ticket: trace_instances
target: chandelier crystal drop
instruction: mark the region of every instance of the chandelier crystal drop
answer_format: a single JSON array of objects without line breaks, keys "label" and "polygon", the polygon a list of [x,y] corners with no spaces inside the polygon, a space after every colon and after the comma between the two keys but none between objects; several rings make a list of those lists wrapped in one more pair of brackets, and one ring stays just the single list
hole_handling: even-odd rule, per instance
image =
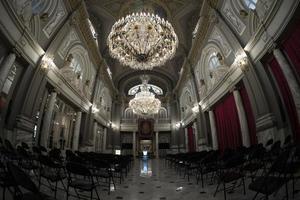
[{"label": "chandelier crystal drop", "polygon": [[128,66],[134,69],[146,70],[150,70],[154,67],[164,65],[166,61],[170,59],[175,55],[178,44],[178,38],[172,26],[168,21],[153,14],[141,12],[142,13],[134,13],[120,19],[113,25],[107,41],[110,53],[112,57],[117,59],[123,65]]},{"label": "chandelier crystal drop", "polygon": [[139,115],[143,116],[147,116],[158,113],[161,106],[161,103],[159,99],[155,98],[155,93],[154,95],[151,91],[150,93],[148,85],[146,82],[143,82],[142,86],[140,87],[141,91],[137,93],[136,93],[134,98],[130,100],[129,105],[130,108],[133,109],[133,112]]}]

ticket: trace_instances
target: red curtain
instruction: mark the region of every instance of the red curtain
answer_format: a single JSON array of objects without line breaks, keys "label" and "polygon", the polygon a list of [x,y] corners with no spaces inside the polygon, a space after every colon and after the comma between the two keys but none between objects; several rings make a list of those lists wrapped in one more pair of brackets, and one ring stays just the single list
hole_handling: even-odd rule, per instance
[{"label": "red curtain", "polygon": [[216,123],[217,135],[218,141],[218,145],[220,150],[223,151],[227,148],[229,148],[233,149],[242,146],[241,132],[239,120],[236,105],[233,94],[231,94],[226,97],[215,107],[214,111]]},{"label": "red curtain", "polygon": [[249,132],[251,146],[253,144],[257,144],[257,140],[256,129],[255,119],[253,113],[250,101],[250,100],[246,89],[243,84],[241,88],[240,87],[240,92],[243,103],[244,109],[246,114],[248,126]]},{"label": "red curtain", "polygon": [[287,39],[283,42],[282,47],[283,45],[283,49],[286,53],[294,67],[295,70],[298,74],[300,77],[300,23],[298,22],[299,23],[295,25],[290,35],[288,35]]},{"label": "red curtain", "polygon": [[295,141],[299,143],[300,141],[300,129],[299,123],[298,116],[294,100],[287,81],[276,59],[273,57],[268,63],[273,74],[277,82],[277,84],[279,88],[283,102],[285,106],[289,117],[292,130],[294,135]]},{"label": "red curtain", "polygon": [[193,131],[193,127],[191,126],[190,125],[187,129],[188,139],[188,146],[189,152],[195,152],[195,139]]}]

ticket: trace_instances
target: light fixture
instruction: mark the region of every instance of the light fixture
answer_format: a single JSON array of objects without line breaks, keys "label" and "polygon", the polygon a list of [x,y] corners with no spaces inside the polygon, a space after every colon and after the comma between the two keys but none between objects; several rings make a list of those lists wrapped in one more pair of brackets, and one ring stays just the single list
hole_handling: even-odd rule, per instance
[{"label": "light fixture", "polygon": [[140,87],[140,92],[138,92],[136,93],[134,98],[130,100],[129,105],[129,106],[133,111],[135,113],[141,116],[149,116],[153,114],[157,114],[161,106],[161,103],[159,99],[157,99],[153,93],[149,91],[148,82],[147,78],[143,77],[143,83]]},{"label": "light fixture", "polygon": [[172,58],[175,54],[178,44],[178,38],[171,24],[166,20],[157,15],[141,12],[139,13],[134,13],[120,19],[113,25],[107,41],[110,53],[112,57],[117,59],[123,65],[128,66],[134,69],[150,70],[154,67],[164,65],[166,61]]},{"label": "light fixture", "polygon": [[249,69],[249,61],[246,54],[245,53],[241,53],[241,54],[236,55],[235,62],[237,66],[238,67],[244,72],[248,71]]},{"label": "light fixture", "polygon": [[53,56],[47,55],[45,54],[42,59],[41,64],[41,69],[46,72],[54,65],[53,60]]},{"label": "light fixture", "polygon": [[178,129],[185,125],[183,121],[180,121],[176,123],[175,126],[177,129]]},{"label": "light fixture", "polygon": [[192,112],[195,114],[199,113],[199,105],[197,104],[192,108]]},{"label": "light fixture", "polygon": [[97,107],[98,106],[93,104],[92,107],[92,113],[98,113],[99,112],[99,108]]}]

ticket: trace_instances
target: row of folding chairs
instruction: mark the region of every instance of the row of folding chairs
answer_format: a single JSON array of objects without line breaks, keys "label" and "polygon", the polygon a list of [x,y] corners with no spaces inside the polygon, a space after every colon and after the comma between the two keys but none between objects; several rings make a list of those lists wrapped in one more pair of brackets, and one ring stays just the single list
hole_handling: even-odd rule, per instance
[{"label": "row of folding chairs", "polygon": [[[66,151],[66,156],[62,156],[60,149],[53,149],[49,151],[45,148],[40,146],[35,146],[31,148],[24,142],[16,148],[6,139],[4,142],[0,141],[0,185],[3,189],[2,198],[5,199],[5,193],[8,189],[15,199],[22,199],[31,195],[34,200],[36,191],[35,188],[36,186],[40,192],[40,188],[45,186],[54,191],[54,198],[56,198],[58,189],[66,192],[67,200],[70,195],[80,198],[87,196],[82,191],[90,192],[89,198],[93,199],[93,194],[96,193],[96,199],[100,199],[97,188],[102,187],[106,189],[109,194],[112,186],[115,191],[116,187],[114,178],[119,178],[121,182],[127,174],[130,169],[132,161],[132,157],[128,156],[117,156],[110,154],[100,154],[92,152],[87,153],[81,152]],[[20,186],[32,192],[24,195]],[[23,180],[18,179],[19,176],[12,176],[13,173],[22,174]],[[29,189],[23,186],[27,184],[25,183],[32,185]],[[47,195],[37,193],[39,195],[47,197]],[[73,194],[70,192],[70,188],[73,188]]]},{"label": "row of folding chairs", "polygon": [[246,193],[245,179],[250,179],[249,189],[255,191],[256,195],[252,198],[255,199],[259,193],[264,194],[266,199],[272,194],[276,193],[281,187],[285,186],[286,190],[285,194],[288,198],[288,182],[291,181],[293,185],[293,196],[294,198],[295,184],[297,178],[295,174],[300,170],[300,146],[292,144],[288,137],[282,146],[280,141],[273,142],[273,140],[268,141],[264,147],[262,144],[253,145],[248,148],[242,147],[234,150],[230,149],[227,149],[222,152],[218,150],[205,151],[189,153],[183,153],[167,155],[166,160],[168,166],[175,169],[179,175],[182,175],[190,181],[190,177],[194,177],[197,183],[201,182],[202,189],[205,185],[205,180],[208,180],[210,184],[217,182],[216,189],[214,195],[223,190],[225,200],[228,191],[232,191],[239,186],[242,186],[244,194]]}]

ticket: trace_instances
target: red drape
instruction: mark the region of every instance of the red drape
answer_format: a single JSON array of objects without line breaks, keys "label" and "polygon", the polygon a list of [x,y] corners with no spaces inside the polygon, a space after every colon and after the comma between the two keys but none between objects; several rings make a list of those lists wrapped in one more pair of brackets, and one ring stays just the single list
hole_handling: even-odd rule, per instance
[{"label": "red drape", "polygon": [[187,129],[188,139],[188,146],[189,152],[195,152],[195,139],[193,131],[193,127],[191,126],[190,125]]},{"label": "red drape", "polygon": [[241,132],[239,120],[236,105],[233,94],[231,94],[226,97],[215,107],[214,111],[216,123],[217,135],[218,141],[218,145],[220,150],[223,151],[227,148],[231,148],[233,149],[242,146]]},{"label": "red drape", "polygon": [[250,100],[246,89],[243,84],[241,88],[240,87],[240,92],[243,103],[244,109],[246,114],[248,126],[250,139],[251,145],[253,144],[257,144],[257,140],[256,129],[255,119],[253,113],[250,101]]},{"label": "red drape", "polygon": [[276,59],[273,57],[268,63],[273,74],[277,82],[277,84],[279,88],[283,102],[285,106],[289,117],[292,130],[294,135],[295,141],[299,143],[300,141],[300,129],[298,117],[296,108],[293,97],[291,92],[287,81]]},{"label": "red drape", "polygon": [[288,35],[287,39],[283,42],[282,47],[283,45],[283,49],[289,58],[299,76],[300,76],[300,22],[297,22],[299,23],[295,25],[290,35]]}]

